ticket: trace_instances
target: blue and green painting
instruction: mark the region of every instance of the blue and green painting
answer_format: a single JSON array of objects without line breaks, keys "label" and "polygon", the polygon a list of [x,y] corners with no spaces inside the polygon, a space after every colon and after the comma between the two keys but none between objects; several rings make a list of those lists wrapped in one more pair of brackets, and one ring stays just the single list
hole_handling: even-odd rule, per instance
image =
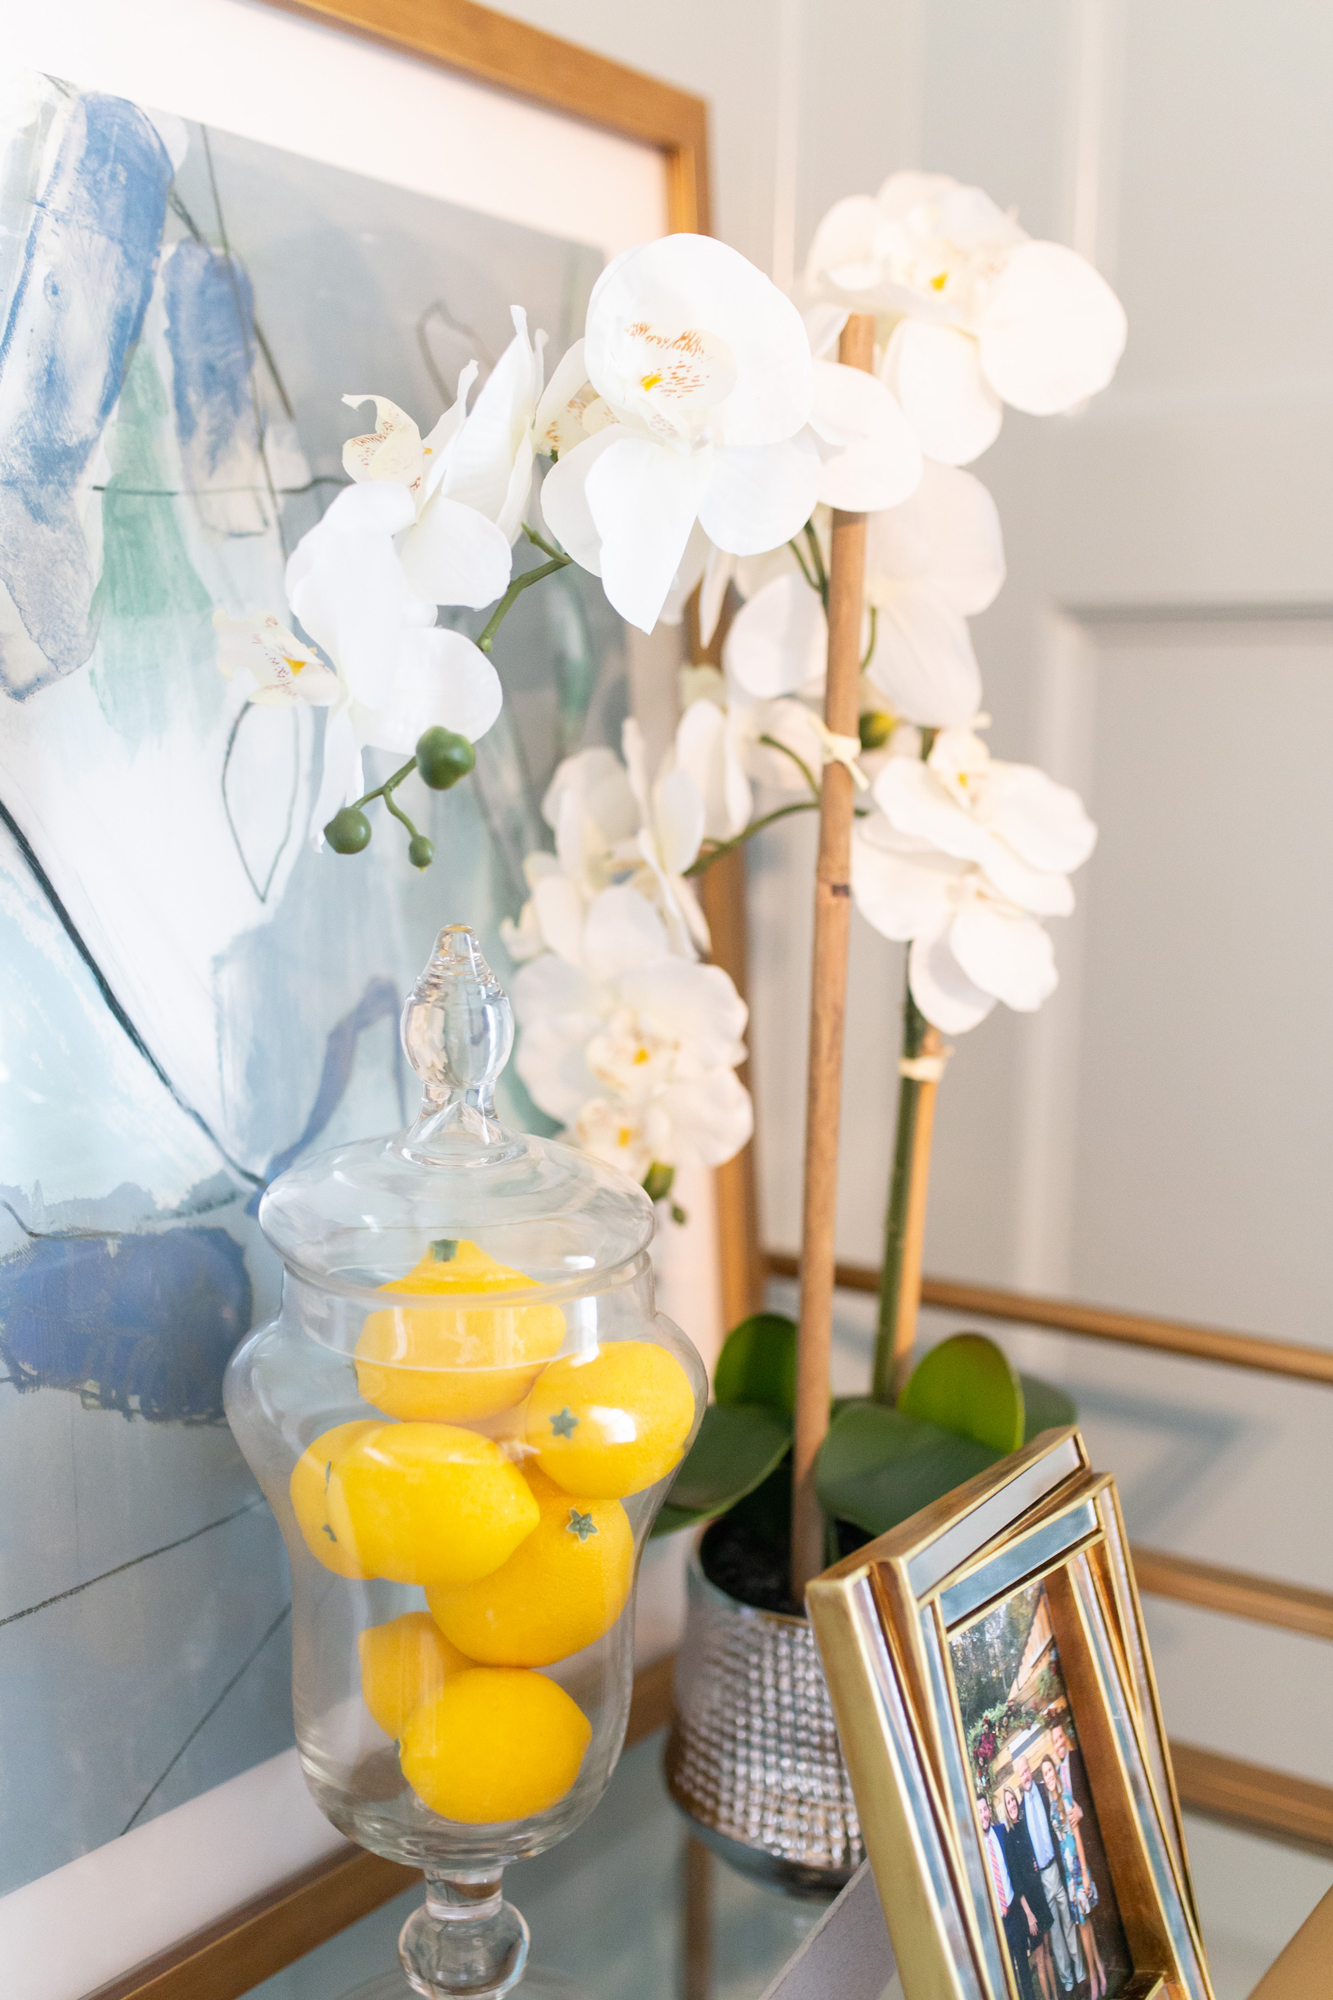
[{"label": "blue and green painting", "polygon": [[342,485],[341,442],[360,426],[342,392],[376,390],[431,424],[473,355],[485,370],[508,340],[510,301],[523,303],[558,353],[577,333],[601,259],[594,250],[35,74],[7,94],[0,124],[0,1581],[0,1696],[11,1719],[0,1799],[0,1893],[36,1877],[289,1744],[285,1565],[274,1529],[220,1416],[220,1374],[237,1339],[275,1304],[279,1275],[252,1218],[262,1185],[308,1148],[398,1127],[413,1108],[397,1039],[397,1009],[442,922],[469,920],[502,966],[498,923],[518,907],[523,853],[540,843],[539,801],[555,761],[584,741],[616,741],[625,698],[621,635],[594,588],[574,570],[521,600],[496,646],[507,702],[469,785],[418,801],[439,859],[418,875],[388,828],[354,859],[314,849],[310,819],[320,777],[322,716],[250,708],[215,668],[212,611],[284,615],[284,559]]}]

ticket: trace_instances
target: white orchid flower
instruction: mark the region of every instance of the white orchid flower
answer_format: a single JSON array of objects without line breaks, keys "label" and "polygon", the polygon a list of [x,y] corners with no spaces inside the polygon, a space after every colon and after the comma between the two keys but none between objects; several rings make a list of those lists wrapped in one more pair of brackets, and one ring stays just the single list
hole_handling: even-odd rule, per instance
[{"label": "white orchid flower", "polygon": [[649,779],[642,735],[632,718],[623,729],[624,766],[607,747],[592,747],[561,762],[543,799],[542,813],[556,836],[556,870],[537,865],[531,876],[533,915],[527,922],[538,927],[551,950],[566,950],[570,926],[580,924],[591,899],[607,886],[630,886],[659,909],[675,950],[690,958],[709,947],[708,930],[695,891],[683,873],[697,857],[704,835],[704,804],[693,778],[668,755],[655,781]]},{"label": "white orchid flower", "polygon": [[511,577],[512,545],[520,531],[530,495],[534,460],[532,423],[541,389],[544,334],[531,342],[523,309],[513,306],[514,337],[468,410],[468,399],[479,370],[471,361],[460,375],[456,399],[424,441],[414,420],[387,398],[371,394],[348,394],[342,400],[352,408],[373,401],[378,419],[375,431],[348,440],[343,449],[343,465],[353,481],[380,481],[404,486],[413,499],[414,515],[396,545],[411,589],[434,603],[484,608],[502,595]]},{"label": "white orchid flower", "polygon": [[743,1059],[747,1011],[726,972],[675,955],[662,917],[637,890],[623,884],[598,892],[560,951],[550,950],[520,967],[511,988],[520,1034],[516,1066],[536,1104],[571,1130],[584,1147],[641,1180],[654,1162],[677,1168],[720,1165],[742,1147],[752,1132],[752,1105],[734,1070]]},{"label": "white orchid flower", "polygon": [[1051,942],[1039,918],[1070,913],[1074,902],[1068,874],[1090,856],[1097,835],[1076,794],[1029,766],[993,761],[981,740],[968,730],[941,730],[925,762],[902,755],[887,759],[874,783],[875,814],[858,824],[853,836],[852,889],[858,907],[873,927],[889,938],[910,942],[909,981],[917,1006],[942,1032],[958,1034],[978,1024],[1000,1000],[1017,1011],[1035,1011],[1058,983]]},{"label": "white orchid flower", "polygon": [[928,458],[963,465],[985,450],[1000,430],[1003,403],[1038,416],[1069,409],[1108,384],[1124,348],[1127,321],[1115,294],[1090,264],[1066,246],[1033,240],[981,191],[945,176],[911,172],[892,175],[875,196],[852,197],[835,204],[817,228],[802,287],[817,309],[812,316],[812,340],[830,343],[851,311],[879,315],[888,337],[880,376],[895,393]]},{"label": "white orchid flower", "polygon": [[376,481],[342,491],[293,552],[286,570],[287,599],[300,624],[333,664],[338,680],[325,737],[323,782],[316,810],[317,825],[360,790],[360,750],[369,745],[409,755],[425,729],[439,724],[475,742],[494,723],[502,705],[501,683],[491,662],[467,636],[435,626],[435,605],[412,594],[393,540],[413,519],[414,503],[407,483]]},{"label": "white orchid flower", "polygon": [[[966,620],[990,605],[1004,581],[1005,566],[998,514],[990,494],[972,474],[928,461],[916,493],[901,506],[871,515],[867,528],[865,645],[868,676],[899,717],[928,727],[962,727],[973,719],[982,701],[980,674]],[[812,699],[822,693],[827,649],[827,623],[820,600],[791,562],[747,601],[732,624],[724,650],[728,671],[756,698],[801,692]]]},{"label": "white orchid flower", "polygon": [[233,619],[219,609],[213,612],[213,625],[218,634],[217,664],[224,677],[231,681],[238,672],[251,683],[250,700],[257,705],[276,706],[301,702],[325,707],[339,700],[339,677],[322,661],[317,653],[285,628],[273,614]]},{"label": "white orchid flower", "polygon": [[690,958],[710,947],[709,930],[693,886],[683,872],[698,858],[705,831],[704,801],[693,777],[668,755],[656,779],[650,782],[641,730],[632,717],[623,726],[622,745],[628,780],[642,819],[636,840],[639,852],[658,888],[657,898],[674,950]]},{"label": "white orchid flower", "polygon": [[797,309],[748,260],[715,239],[679,233],[622,253],[602,273],[590,301],[581,359],[566,356],[536,414],[538,446],[559,452],[541,492],[544,517],[571,557],[602,579],[607,599],[627,620],[646,631],[654,629],[697,522],[719,550],[752,555],[783,544],[805,524],[817,499],[822,471],[819,453],[806,430],[814,402],[814,372],[809,343]]},{"label": "white orchid flower", "polygon": [[749,824],[753,810],[753,788],[756,784],[782,792],[807,792],[827,758],[831,737],[812,710],[796,700],[757,700],[716,668],[687,668],[682,675],[684,707],[675,740],[674,763],[691,775],[704,803],[704,838],[716,841],[732,840]]}]

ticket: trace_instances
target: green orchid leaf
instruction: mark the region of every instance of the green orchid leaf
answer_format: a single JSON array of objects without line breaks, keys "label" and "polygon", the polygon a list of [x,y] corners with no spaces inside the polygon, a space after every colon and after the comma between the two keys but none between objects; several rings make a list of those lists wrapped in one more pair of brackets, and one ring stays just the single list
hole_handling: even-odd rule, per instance
[{"label": "green orchid leaf", "polygon": [[699,1433],[676,1474],[652,1532],[657,1537],[712,1519],[755,1489],[776,1469],[791,1446],[791,1422],[763,1406],[752,1404],[725,1406],[712,1404],[706,1409]]},{"label": "green orchid leaf", "polygon": [[1077,1406],[1064,1391],[1037,1378],[1020,1374],[1025,1410],[1024,1444],[1029,1443],[1043,1430],[1076,1424],[1078,1417]]},{"label": "green orchid leaf", "polygon": [[917,1366],[898,1400],[898,1411],[1003,1454],[1018,1449],[1025,1437],[1024,1391],[1019,1376],[1000,1347],[987,1336],[966,1331],[953,1336],[930,1351]]},{"label": "green orchid leaf", "polygon": [[797,1330],[794,1321],[783,1315],[761,1311],[738,1324],[728,1336],[714,1369],[714,1397],[719,1406],[762,1405],[790,1419],[795,1407]]},{"label": "green orchid leaf", "polygon": [[817,1490],[821,1504],[829,1515],[851,1522],[873,1536],[884,1532],[1002,1458],[1004,1452],[886,1405],[862,1402],[846,1404],[834,1419],[820,1451],[817,1467]]}]

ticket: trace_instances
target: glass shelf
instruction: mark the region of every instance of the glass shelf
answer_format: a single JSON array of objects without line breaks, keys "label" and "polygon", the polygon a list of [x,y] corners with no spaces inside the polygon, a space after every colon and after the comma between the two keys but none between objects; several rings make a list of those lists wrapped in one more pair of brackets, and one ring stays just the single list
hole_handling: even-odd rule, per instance
[{"label": "glass shelf", "polygon": [[[512,1896],[532,1926],[532,1966],[562,1972],[590,2000],[756,2000],[823,1914],[823,1903],[792,1900],[774,1887],[748,1880],[713,1858],[687,1865],[689,1825],[667,1796],[661,1771],[664,1731],[624,1754],[602,1802],[573,1835],[541,1856],[512,1865]],[[395,1969],[397,1931],[422,1897],[415,1887],[251,1990],[247,2000],[352,2000],[358,1988]],[[404,1979],[401,2000],[412,2000]]]}]

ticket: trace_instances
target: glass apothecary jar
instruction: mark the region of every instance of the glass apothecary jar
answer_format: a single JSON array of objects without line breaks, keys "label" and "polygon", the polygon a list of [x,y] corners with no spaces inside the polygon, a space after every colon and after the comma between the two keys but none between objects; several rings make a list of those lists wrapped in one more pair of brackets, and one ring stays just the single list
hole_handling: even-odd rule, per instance
[{"label": "glass apothecary jar", "polygon": [[306,1781],[326,1817],[362,1847],[425,1870],[428,1901],[406,1924],[399,1947],[410,1984],[424,1995],[501,1994],[523,1978],[527,1926],[500,1894],[502,1867],[557,1843],[587,1815],[604,1791],[623,1742],[632,1683],[634,1583],[640,1552],[667,1487],[698,1426],[707,1392],[705,1372],[689,1341],[653,1307],[652,1202],[622,1174],[563,1144],[508,1133],[496,1119],[492,1090],[513,1043],[510,1006],[466,926],[447,927],[402,1014],[403,1047],[425,1086],[421,1115],[404,1134],[321,1153],[275,1179],[260,1204],[260,1224],[286,1264],[281,1312],[237,1349],[224,1383],[227,1417],[283,1531],[292,1566],[295,1728]]}]

